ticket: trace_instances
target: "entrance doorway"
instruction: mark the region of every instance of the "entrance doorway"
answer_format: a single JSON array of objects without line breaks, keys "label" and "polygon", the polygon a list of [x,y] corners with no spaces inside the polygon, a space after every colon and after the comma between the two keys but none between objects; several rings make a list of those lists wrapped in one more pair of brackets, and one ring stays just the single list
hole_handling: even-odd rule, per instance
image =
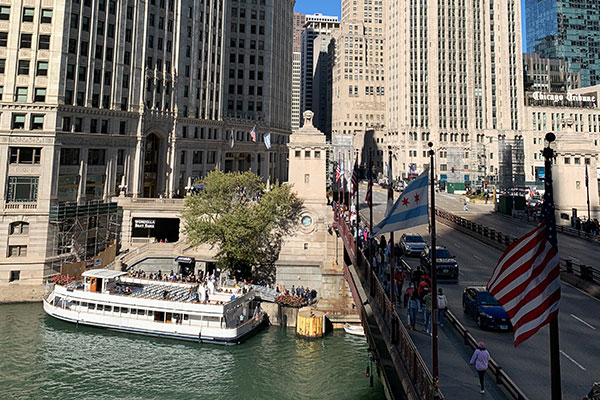
[{"label": "entrance doorway", "polygon": [[154,198],[158,197],[158,176],[159,150],[160,140],[156,134],[153,133],[147,136],[145,144],[144,165],[144,174],[143,197],[146,198]]}]

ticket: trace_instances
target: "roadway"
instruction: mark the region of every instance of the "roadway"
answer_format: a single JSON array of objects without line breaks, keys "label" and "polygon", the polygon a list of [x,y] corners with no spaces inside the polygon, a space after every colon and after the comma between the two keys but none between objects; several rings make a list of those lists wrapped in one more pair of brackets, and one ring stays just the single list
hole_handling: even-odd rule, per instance
[{"label": "roadway", "polygon": [[[472,319],[462,312],[462,292],[465,286],[486,284],[502,252],[488,246],[472,237],[437,223],[438,245],[444,245],[456,256],[460,270],[459,282],[439,282],[447,296],[450,308],[465,327],[471,331],[476,339],[484,341],[492,356],[505,370],[520,388],[532,399],[547,400],[550,396],[549,359],[549,341],[548,328],[544,328],[527,341],[514,348],[512,333],[500,333],[481,330]],[[600,360],[600,308],[599,301],[563,283],[559,320],[563,395],[565,399],[581,398],[588,393],[593,383],[600,379],[598,364]],[[477,389],[477,377],[468,365],[469,348],[464,346],[451,327],[447,325],[440,329],[440,386],[443,392],[461,388],[467,393]],[[463,211],[463,205],[457,197],[443,194],[436,197],[438,207],[452,212]],[[410,332],[424,359],[430,363],[430,340],[424,333]],[[374,189],[374,224],[383,218],[387,194]],[[510,231],[502,232],[517,235],[530,229],[501,216],[492,216],[491,218],[504,228],[509,227]],[[577,248],[582,248],[576,257],[586,260],[598,249],[596,244],[569,237],[578,241]],[[491,205],[470,205],[468,213],[489,219]],[[429,240],[428,226],[424,225],[410,230]],[[412,266],[418,265],[418,258],[410,258],[406,261]],[[562,238],[563,248],[567,247],[567,241]],[[367,211],[366,206],[361,205],[361,210]],[[396,236],[398,240],[402,232],[398,232]]]}]

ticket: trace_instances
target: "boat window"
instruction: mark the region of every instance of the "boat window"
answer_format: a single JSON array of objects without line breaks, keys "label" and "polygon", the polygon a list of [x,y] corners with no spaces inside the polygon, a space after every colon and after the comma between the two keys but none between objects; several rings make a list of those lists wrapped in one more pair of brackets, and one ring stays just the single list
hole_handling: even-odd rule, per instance
[{"label": "boat window", "polygon": [[87,307],[87,302],[82,302],[81,305],[81,307]]},{"label": "boat window", "polygon": [[135,309],[131,309],[131,312],[129,312],[133,315],[136,315],[137,314],[137,310]]},{"label": "boat window", "polygon": [[95,308],[95,304],[91,303],[88,303],[88,310],[94,310]]},{"label": "boat window", "polygon": [[146,310],[139,309],[138,311],[138,315],[144,316],[146,314],[145,311]]},{"label": "boat window", "polygon": [[127,308],[121,308],[121,313],[123,314],[127,314],[129,311],[129,309]]},{"label": "boat window", "polygon": [[112,308],[112,306],[105,306],[104,309],[106,312],[111,312]]},{"label": "boat window", "polygon": [[101,306],[100,303],[97,307],[98,312],[99,311],[103,311],[104,308],[102,304]]},{"label": "boat window", "polygon": [[189,316],[188,314],[184,314],[183,316],[183,320],[185,321],[189,320]]},{"label": "boat window", "polygon": [[113,311],[116,313],[119,313],[120,311],[120,307],[115,306]]},{"label": "boat window", "polygon": [[78,306],[80,304],[79,301],[75,301],[75,299],[72,303],[74,304],[72,305]]}]

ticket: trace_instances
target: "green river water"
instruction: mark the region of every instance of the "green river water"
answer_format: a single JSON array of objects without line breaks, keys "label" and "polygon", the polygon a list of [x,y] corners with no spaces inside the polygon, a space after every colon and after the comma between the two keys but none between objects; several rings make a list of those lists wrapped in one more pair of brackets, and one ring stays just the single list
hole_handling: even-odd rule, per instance
[{"label": "green river water", "polygon": [[0,399],[208,399],[212,400],[257,399],[378,399],[384,398],[381,384],[376,377],[374,387],[370,387],[365,375],[368,357],[365,338],[347,335],[342,331],[334,331],[321,340],[308,341],[296,337],[293,329],[268,327],[239,346],[223,346],[191,343],[119,333],[96,328],[78,326],[47,317],[40,303],[0,305]]}]

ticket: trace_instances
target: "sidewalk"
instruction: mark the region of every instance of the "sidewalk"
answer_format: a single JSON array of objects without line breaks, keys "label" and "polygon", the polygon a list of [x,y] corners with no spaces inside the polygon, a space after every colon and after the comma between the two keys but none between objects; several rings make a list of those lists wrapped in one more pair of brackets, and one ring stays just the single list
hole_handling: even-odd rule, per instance
[{"label": "sidewalk", "polygon": [[[504,399],[508,398],[496,384],[488,373],[485,378],[486,394],[480,394],[478,376],[476,370],[469,363],[472,353],[472,349],[462,343],[462,339],[455,334],[453,327],[446,323],[444,327],[439,327],[438,332],[439,375],[440,388],[446,399],[459,399],[463,400],[476,399]],[[411,337],[430,370],[432,369],[432,344],[431,337],[423,331],[423,314],[419,312],[415,331],[408,331]],[[405,327],[409,329],[407,321],[407,308],[399,307],[397,311]]]}]

